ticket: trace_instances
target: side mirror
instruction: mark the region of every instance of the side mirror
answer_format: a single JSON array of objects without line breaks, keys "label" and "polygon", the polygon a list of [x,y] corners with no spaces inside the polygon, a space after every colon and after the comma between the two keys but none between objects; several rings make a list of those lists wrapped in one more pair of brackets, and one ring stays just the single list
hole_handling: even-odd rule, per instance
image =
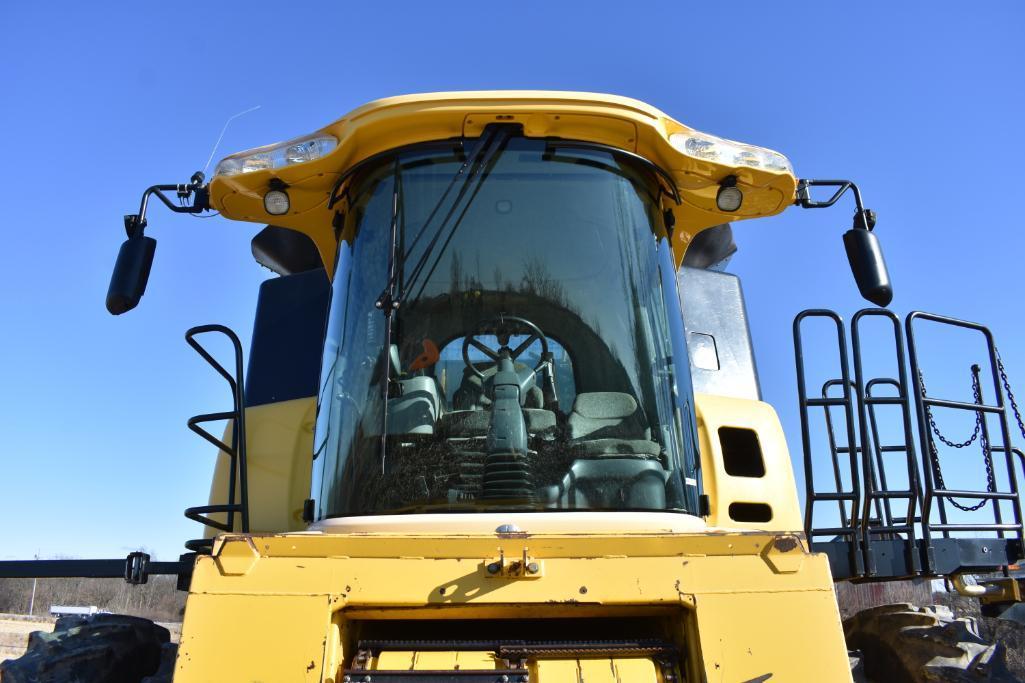
[{"label": "side mirror", "polygon": [[112,315],[119,315],[136,307],[145,292],[156,248],[156,239],[144,236],[140,231],[133,236],[124,241],[120,248],[114,267],[106,299],[106,308]]},{"label": "side mirror", "polygon": [[887,268],[878,239],[874,233],[862,227],[855,227],[846,232],[843,237],[846,251],[852,272],[861,294],[865,299],[881,307],[887,306],[893,299],[893,290]]}]

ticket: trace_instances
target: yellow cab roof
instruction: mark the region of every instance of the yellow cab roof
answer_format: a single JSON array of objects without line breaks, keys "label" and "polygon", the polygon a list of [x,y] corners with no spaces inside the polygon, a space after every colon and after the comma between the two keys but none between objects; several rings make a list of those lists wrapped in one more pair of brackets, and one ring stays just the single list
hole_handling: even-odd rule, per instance
[{"label": "yellow cab roof", "polygon": [[[640,155],[666,171],[675,181],[682,203],[665,207],[675,212],[674,250],[680,259],[692,237],[704,228],[732,221],[778,214],[794,201],[797,180],[791,173],[724,164],[687,156],[670,144],[670,135],[693,130],[656,108],[628,97],[594,93],[550,91],[473,91],[406,95],[375,100],[358,108],[316,132],[335,136],[338,146],[323,158],[300,164],[230,176],[215,175],[210,184],[210,205],[228,219],[272,224],[306,233],[315,242],[328,270],[332,269],[336,243],[332,221],[336,208],[327,207],[334,187],[346,171],[373,155],[415,143],[481,135],[485,126],[496,122],[521,124],[526,137],[552,137],[604,144]],[[287,184],[292,207],[287,215],[273,217],[265,212],[262,200],[274,177]],[[745,196],[742,207],[732,214],[717,210],[715,200],[721,179],[733,174]]]}]

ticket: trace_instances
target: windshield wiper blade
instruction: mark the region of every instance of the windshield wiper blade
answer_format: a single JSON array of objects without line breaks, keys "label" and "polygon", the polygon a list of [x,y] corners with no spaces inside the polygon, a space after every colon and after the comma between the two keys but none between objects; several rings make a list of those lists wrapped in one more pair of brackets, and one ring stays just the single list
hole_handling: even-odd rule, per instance
[{"label": "windshield wiper blade", "polygon": [[[427,283],[438,266],[462,221],[501,154],[512,137],[520,132],[519,125],[509,124],[496,124],[486,127],[474,152],[471,172],[466,175],[459,192],[410,274],[408,279],[396,300],[403,306],[407,300],[414,304],[422,295]],[[456,217],[446,237],[438,248],[438,242],[454,215]],[[419,280],[421,285],[415,296],[410,298],[409,294]],[[432,217],[444,202],[444,196],[432,211]],[[424,276],[424,269],[433,256],[433,263]]]}]

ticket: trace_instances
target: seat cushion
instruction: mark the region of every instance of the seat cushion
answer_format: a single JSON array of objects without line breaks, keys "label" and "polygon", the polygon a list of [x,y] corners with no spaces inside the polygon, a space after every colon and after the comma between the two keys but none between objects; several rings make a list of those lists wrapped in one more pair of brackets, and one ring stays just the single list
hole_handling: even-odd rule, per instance
[{"label": "seat cushion", "polygon": [[523,412],[528,435],[540,437],[547,439],[553,439],[557,433],[557,420],[554,411],[532,408],[525,408]]},{"label": "seat cushion", "polygon": [[661,448],[658,443],[649,440],[605,438],[606,439],[584,440],[573,443],[572,451],[575,456],[582,458],[596,458],[634,456],[646,459],[657,459],[661,452]]},{"label": "seat cushion", "polygon": [[650,440],[650,430],[635,399],[628,394],[619,392],[590,392],[577,395],[568,422],[570,440],[625,439]]}]

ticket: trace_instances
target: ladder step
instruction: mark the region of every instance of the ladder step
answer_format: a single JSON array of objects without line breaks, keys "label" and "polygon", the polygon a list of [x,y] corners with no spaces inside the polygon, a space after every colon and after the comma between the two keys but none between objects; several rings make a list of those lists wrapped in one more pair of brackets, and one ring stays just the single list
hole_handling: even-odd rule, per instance
[{"label": "ladder step", "polygon": [[834,397],[832,398],[811,398],[807,399],[807,405],[810,407],[820,407],[839,406],[850,405],[850,402],[846,398],[840,397]]},{"label": "ladder step", "polygon": [[822,501],[852,501],[857,500],[852,492],[826,492],[822,493],[813,493],[812,498],[813,502]]},{"label": "ladder step", "polygon": [[866,405],[901,405],[907,401],[906,397],[902,396],[867,396],[865,399]]}]

